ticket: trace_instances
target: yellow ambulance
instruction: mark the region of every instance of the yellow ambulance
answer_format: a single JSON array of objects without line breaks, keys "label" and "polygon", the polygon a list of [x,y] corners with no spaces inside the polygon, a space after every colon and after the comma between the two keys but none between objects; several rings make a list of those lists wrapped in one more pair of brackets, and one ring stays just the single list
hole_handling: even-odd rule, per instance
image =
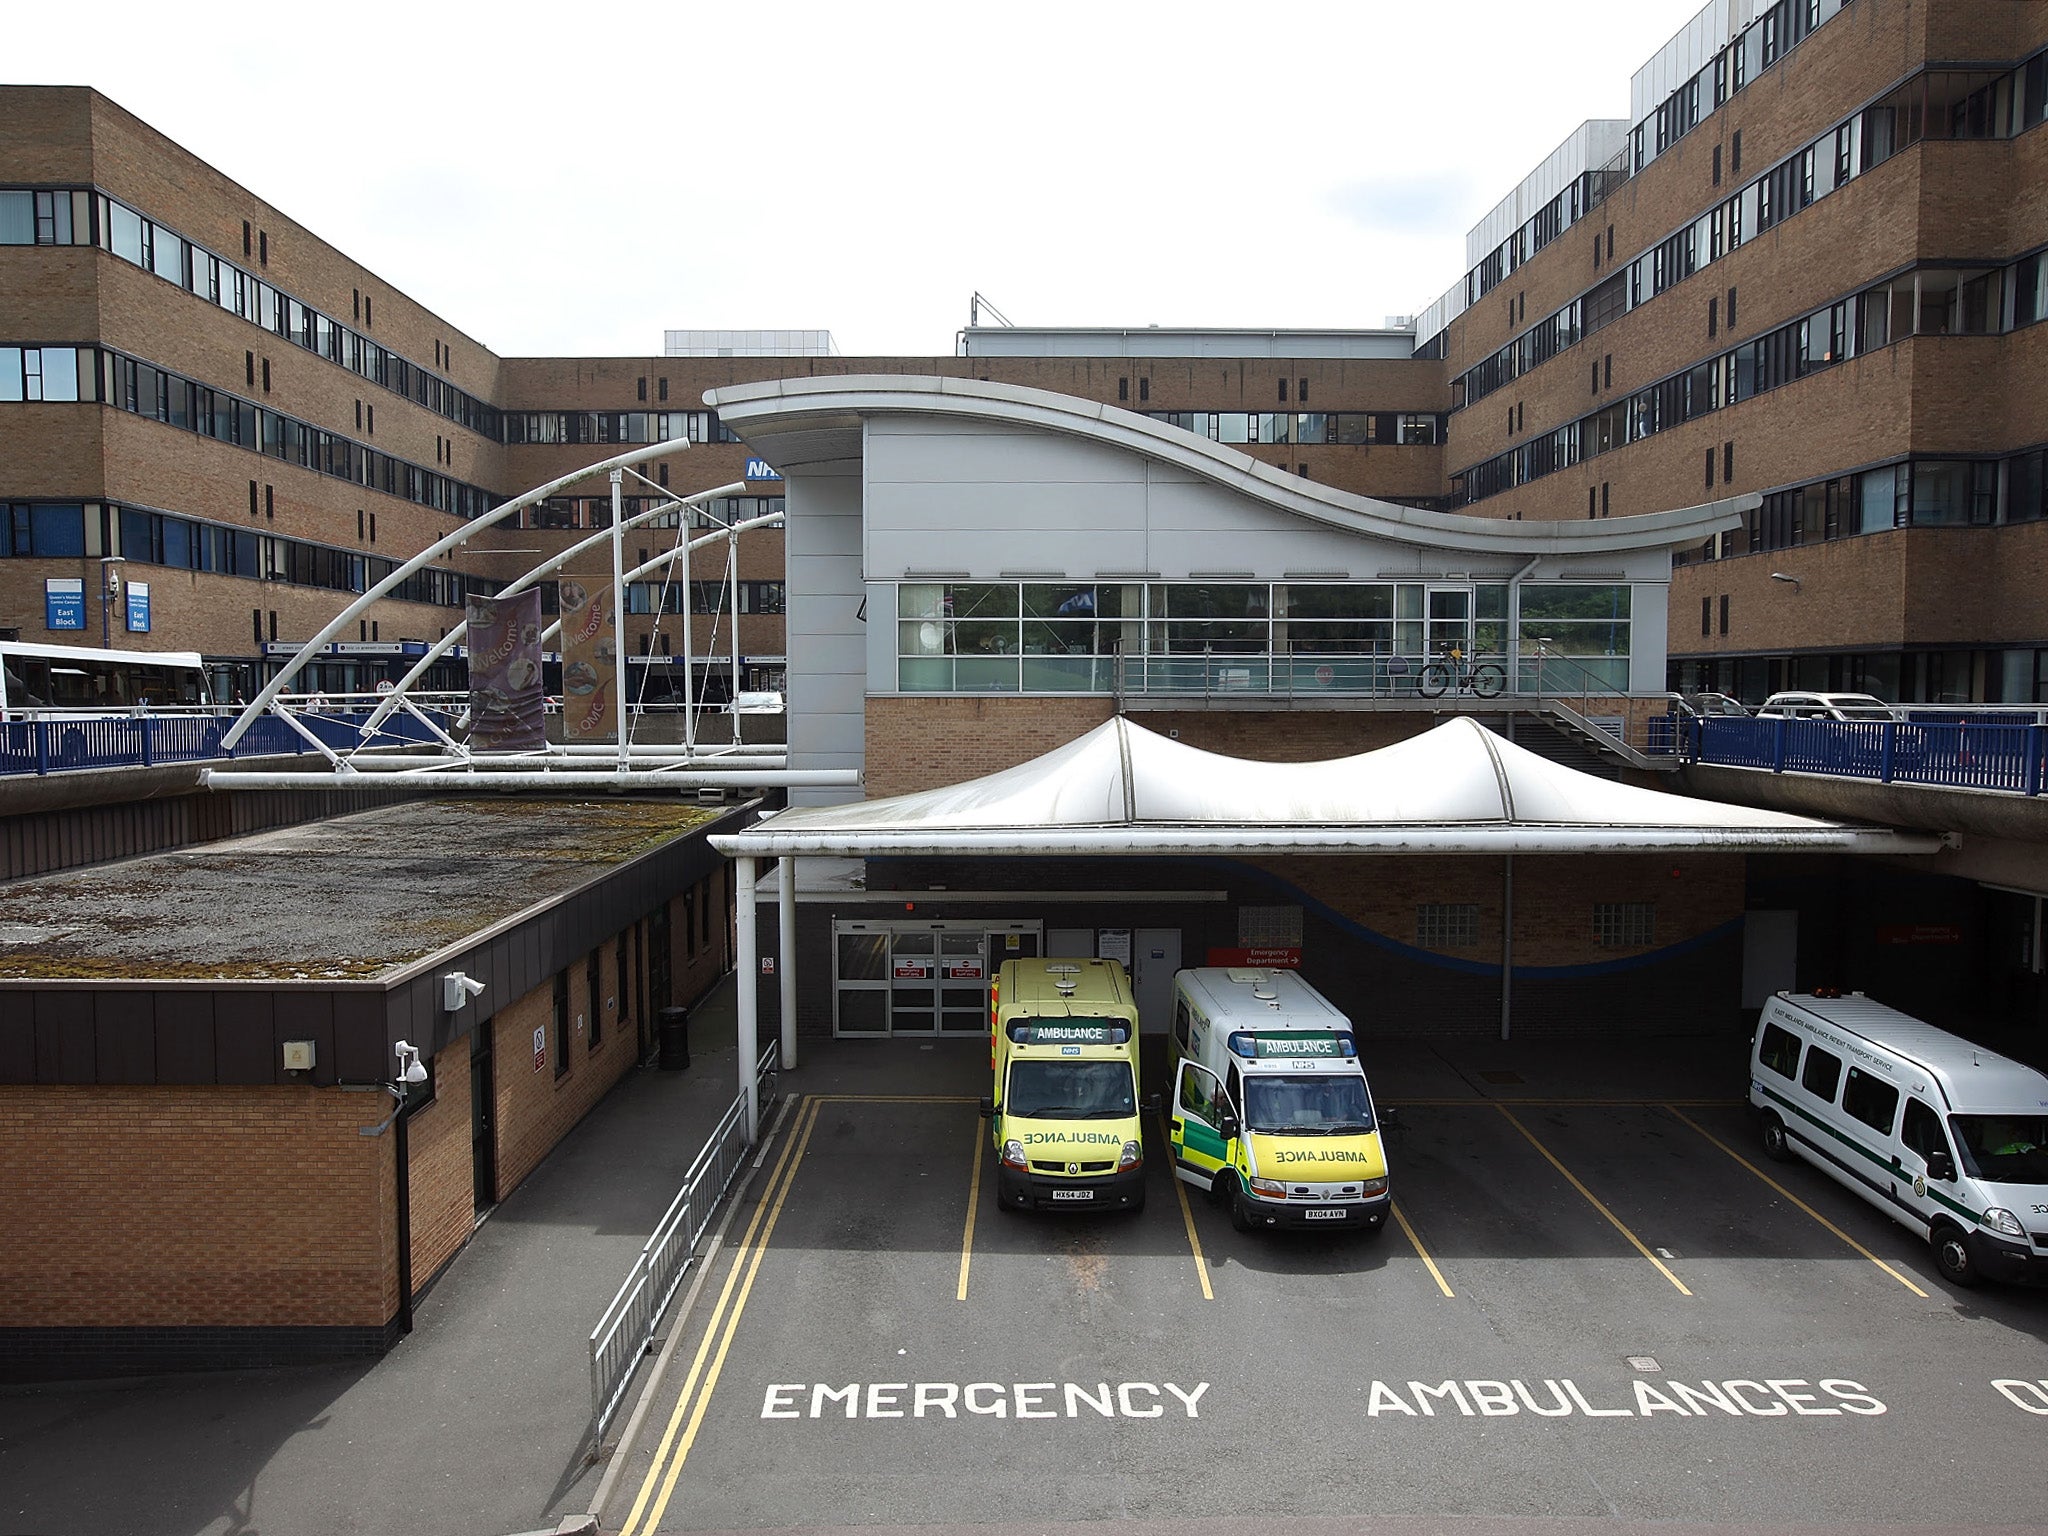
[{"label": "yellow ambulance", "polygon": [[1177,1177],[1229,1203],[1233,1225],[1244,1231],[1280,1226],[1328,1226],[1380,1231],[1392,1204],[1380,1123],[1357,1053],[1351,1022],[1297,973],[1283,969],[1206,967],[1176,973],[1173,1035],[1178,1056],[1169,1133]]},{"label": "yellow ambulance", "polygon": [[1138,1078],[1138,1009],[1123,965],[1113,960],[1037,958],[1004,961],[991,987],[991,1055],[995,1092],[981,1107],[992,1123],[999,1205],[1004,1209],[1142,1210],[1145,1198]]}]

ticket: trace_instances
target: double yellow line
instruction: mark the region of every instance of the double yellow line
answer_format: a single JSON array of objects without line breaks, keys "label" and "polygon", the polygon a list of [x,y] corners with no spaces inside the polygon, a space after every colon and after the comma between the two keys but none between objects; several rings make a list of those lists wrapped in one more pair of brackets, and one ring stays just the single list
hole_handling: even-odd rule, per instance
[{"label": "double yellow line", "polygon": [[658,1528],[697,1435],[774,1228],[814,1128],[822,1098],[804,1100],[762,1198],[736,1251],[727,1278],[645,1479],[621,1531],[621,1536],[641,1536]]}]

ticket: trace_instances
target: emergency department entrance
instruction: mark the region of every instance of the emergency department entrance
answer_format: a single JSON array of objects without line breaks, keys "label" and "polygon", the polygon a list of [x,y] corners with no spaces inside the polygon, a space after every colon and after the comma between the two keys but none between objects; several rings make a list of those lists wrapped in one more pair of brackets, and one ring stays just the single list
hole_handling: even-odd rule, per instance
[{"label": "emergency department entrance", "polygon": [[837,1036],[940,1035],[971,1036],[988,1028],[988,988],[996,969],[1004,960],[1035,957],[1042,953],[1042,923],[958,920],[833,921],[834,988],[833,1033]]}]

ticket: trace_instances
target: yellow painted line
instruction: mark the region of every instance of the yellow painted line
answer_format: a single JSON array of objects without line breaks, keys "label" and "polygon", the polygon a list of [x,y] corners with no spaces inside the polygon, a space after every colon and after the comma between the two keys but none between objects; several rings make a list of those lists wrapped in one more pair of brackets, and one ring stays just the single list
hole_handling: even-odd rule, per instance
[{"label": "yellow painted line", "polygon": [[988,1140],[987,1134],[978,1126],[976,1131],[974,1160],[971,1178],[956,1297],[960,1302],[967,1299],[972,1246],[975,1228],[984,1150]]},{"label": "yellow painted line", "polygon": [[1782,1197],[1811,1217],[1849,1247],[1895,1279],[1918,1297],[1927,1300],[1928,1294],[1911,1279],[1870,1251],[1834,1223],[1675,1107],[1667,1106],[1673,1115],[1754,1175]]},{"label": "yellow painted line", "polygon": [[786,1175],[793,1175],[795,1151],[817,1113],[816,1099],[803,1100],[798,1116],[770,1177],[766,1192],[734,1254],[732,1265],[696,1355],[640,1491],[621,1530],[621,1536],[632,1536],[641,1528],[638,1523],[656,1486],[710,1351],[713,1338],[733,1294],[746,1253],[769,1210],[770,1198],[780,1186],[786,1189]]},{"label": "yellow painted line", "polygon": [[967,1096],[859,1094],[833,1094],[815,1096],[814,1103],[922,1103],[945,1104],[977,1104],[978,1099]]},{"label": "yellow painted line", "polygon": [[1398,1205],[1393,1203],[1391,1207],[1395,1219],[1418,1256],[1428,1269],[1444,1297],[1453,1297],[1454,1293],[1441,1271],[1424,1247],[1415,1231]]},{"label": "yellow painted line", "polygon": [[[684,1464],[696,1438],[759,1269],[767,1251],[772,1233],[806,1150],[818,1116],[814,1109],[796,1142],[788,1176],[783,1180],[747,1265],[747,1275],[726,1325],[690,1418],[689,1425],[678,1444],[644,1530],[650,1532],[658,1529]],[[620,1536],[635,1536],[630,1524]]]},{"label": "yellow painted line", "polygon": [[1214,1296],[1207,1268],[1186,1194],[1186,1188],[1173,1165],[1169,1127],[1163,1114],[1160,1121],[1163,1145],[1169,1166],[1169,1175],[1178,1201],[1186,1235],[1204,1299],[1213,1302]]},{"label": "yellow painted line", "polygon": [[1684,1295],[1689,1297],[1693,1294],[1663,1262],[1654,1254],[1573,1174],[1501,1103],[1496,1108],[1572,1185],[1647,1260],[1654,1266]]}]

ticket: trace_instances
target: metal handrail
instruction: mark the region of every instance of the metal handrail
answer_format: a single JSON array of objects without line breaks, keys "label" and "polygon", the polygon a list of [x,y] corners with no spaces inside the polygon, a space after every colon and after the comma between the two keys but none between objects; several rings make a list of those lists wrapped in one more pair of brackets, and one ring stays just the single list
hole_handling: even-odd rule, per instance
[{"label": "metal handrail", "polygon": [[[747,1094],[743,1088],[729,1106],[687,1172],[681,1186],[589,1338],[591,1393],[596,1434],[602,1434],[615,1414],[681,1282],[694,1260],[697,1245],[743,1166],[749,1145],[745,1134]],[[779,1060],[779,1042],[771,1041],[756,1063],[756,1084],[764,1108],[771,1102]]]}]

